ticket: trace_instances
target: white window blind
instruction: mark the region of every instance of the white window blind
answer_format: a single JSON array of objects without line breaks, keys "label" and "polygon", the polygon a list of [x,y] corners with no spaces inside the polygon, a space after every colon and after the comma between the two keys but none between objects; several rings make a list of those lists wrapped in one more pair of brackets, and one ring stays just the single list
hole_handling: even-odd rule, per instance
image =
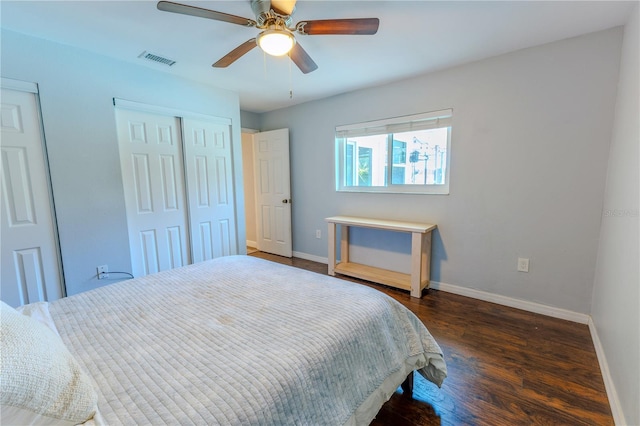
[{"label": "white window blind", "polygon": [[336,138],[344,138],[375,135],[406,132],[410,131],[423,130],[446,127],[451,126],[453,112],[452,108],[444,110],[386,119],[346,125],[336,126]]}]

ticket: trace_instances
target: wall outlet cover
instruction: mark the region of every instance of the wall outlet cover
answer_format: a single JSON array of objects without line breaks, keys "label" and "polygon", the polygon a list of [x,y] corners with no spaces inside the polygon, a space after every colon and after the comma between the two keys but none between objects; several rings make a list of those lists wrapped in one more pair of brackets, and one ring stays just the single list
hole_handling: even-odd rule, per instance
[{"label": "wall outlet cover", "polygon": [[102,265],[97,267],[97,276],[98,280],[107,279],[109,278],[109,272],[108,265]]},{"label": "wall outlet cover", "polygon": [[518,258],[517,270],[520,272],[529,272],[529,259],[527,258]]}]

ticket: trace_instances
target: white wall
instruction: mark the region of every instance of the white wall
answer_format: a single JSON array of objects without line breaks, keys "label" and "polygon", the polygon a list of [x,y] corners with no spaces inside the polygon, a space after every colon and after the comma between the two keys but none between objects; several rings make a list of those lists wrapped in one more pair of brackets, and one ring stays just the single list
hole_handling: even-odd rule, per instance
[{"label": "white wall", "polygon": [[[230,118],[233,124],[234,164],[236,171],[235,188],[242,188],[239,102],[237,94],[224,90],[219,90],[188,81],[142,66],[121,62],[73,48],[3,30],[1,43],[2,77],[38,83],[61,246],[64,273],[68,294],[73,294],[113,282],[96,281],[96,265],[108,264],[111,271],[131,271],[126,217],[120,167],[114,110],[112,99],[117,98],[211,115]],[[244,248],[244,199],[241,189],[236,198],[239,228],[237,238]]]},{"label": "white wall", "polygon": [[640,40],[639,21],[640,9],[637,5],[625,29],[612,140],[606,182],[606,188],[593,295],[592,316],[604,353],[614,387],[619,400],[611,404],[623,412],[624,419],[616,418],[617,424],[640,425],[640,254],[639,250],[640,192],[640,85]]},{"label": "white wall", "polygon": [[[312,238],[316,229],[326,229],[325,216],[346,214],[429,222],[439,225],[433,239],[432,280],[589,314],[593,283],[607,163],[616,95],[622,35],[621,27],[524,50],[400,82],[342,95],[263,114],[261,130],[290,127],[293,208],[293,250],[298,252],[326,258],[328,241]],[[334,132],[335,126],[447,108],[454,108],[450,195],[366,194],[336,193],[334,187]],[[366,240],[376,240],[360,233],[361,255],[375,260],[379,266],[408,270],[408,255],[401,249],[403,236],[385,235],[387,249],[399,251],[397,255],[378,256]],[[517,257],[530,257],[530,273],[516,272]]]}]

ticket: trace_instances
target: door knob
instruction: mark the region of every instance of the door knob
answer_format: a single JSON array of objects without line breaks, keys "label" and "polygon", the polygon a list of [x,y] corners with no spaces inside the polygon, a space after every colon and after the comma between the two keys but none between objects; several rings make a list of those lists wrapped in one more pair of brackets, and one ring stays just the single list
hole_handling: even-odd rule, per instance
[{"label": "door knob", "polygon": [[282,203],[288,204],[286,203],[291,203],[291,199],[284,199],[283,198]]}]

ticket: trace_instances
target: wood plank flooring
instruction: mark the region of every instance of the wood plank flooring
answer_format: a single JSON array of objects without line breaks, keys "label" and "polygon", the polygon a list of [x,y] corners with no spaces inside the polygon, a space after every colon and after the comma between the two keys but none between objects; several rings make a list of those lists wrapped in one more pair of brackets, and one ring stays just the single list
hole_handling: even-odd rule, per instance
[{"label": "wood plank flooring", "polygon": [[[373,287],[393,297],[415,313],[424,323],[443,349],[448,369],[448,376],[441,389],[415,374],[413,398],[408,397],[399,389],[382,408],[372,425],[574,425],[610,425],[614,423],[588,326],[435,290],[426,290],[422,299],[410,298],[408,292],[341,276],[345,279]],[[327,275],[327,265],[297,258],[286,258],[257,252],[250,255],[321,273]]]}]

